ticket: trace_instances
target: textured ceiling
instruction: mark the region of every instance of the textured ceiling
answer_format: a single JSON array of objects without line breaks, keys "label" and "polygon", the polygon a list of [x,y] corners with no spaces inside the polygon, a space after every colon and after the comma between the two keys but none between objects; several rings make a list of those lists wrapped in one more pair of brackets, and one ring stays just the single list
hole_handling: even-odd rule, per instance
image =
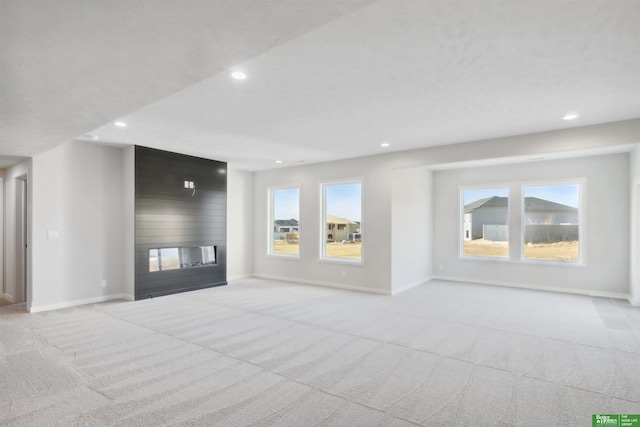
[{"label": "textured ceiling", "polygon": [[[231,162],[230,167],[256,170],[381,153],[380,143],[388,140],[392,151],[557,129],[640,117],[640,1],[446,1],[240,0],[236,1],[78,0],[38,1],[0,0],[0,156],[31,156],[76,138],[114,144],[137,144]],[[250,77],[244,81],[231,80],[229,71],[242,68]],[[570,110],[582,113],[578,120],[566,123],[561,117]],[[115,119],[126,121],[127,129],[112,126]]]}]

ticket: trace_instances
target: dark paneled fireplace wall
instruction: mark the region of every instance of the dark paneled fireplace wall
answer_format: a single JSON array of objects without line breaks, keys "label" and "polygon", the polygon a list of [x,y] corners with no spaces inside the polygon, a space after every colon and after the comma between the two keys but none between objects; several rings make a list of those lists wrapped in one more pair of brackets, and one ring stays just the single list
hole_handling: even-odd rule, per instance
[{"label": "dark paneled fireplace wall", "polygon": [[[227,163],[143,147],[135,146],[135,300],[226,284],[226,243]],[[213,254],[213,262],[194,262],[188,254],[200,254],[201,248],[209,248],[204,253]],[[178,253],[182,247],[180,261],[169,259],[169,254],[159,262],[153,255]]]}]

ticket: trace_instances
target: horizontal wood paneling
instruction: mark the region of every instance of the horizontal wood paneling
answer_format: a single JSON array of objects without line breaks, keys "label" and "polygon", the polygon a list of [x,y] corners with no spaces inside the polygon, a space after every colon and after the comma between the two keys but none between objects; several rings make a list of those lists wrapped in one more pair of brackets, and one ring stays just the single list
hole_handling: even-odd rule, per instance
[{"label": "horizontal wood paneling", "polygon": [[[226,284],[226,206],[227,200],[226,163],[137,146],[135,152],[135,221],[136,227],[135,250],[135,298],[139,299]],[[187,246],[201,246],[212,245],[217,247],[217,264],[213,266],[155,272],[149,272],[148,249]],[[184,188],[184,180],[195,182],[196,191]]]},{"label": "horizontal wood paneling", "polygon": [[222,222],[226,223],[226,214],[224,219],[220,218],[220,216],[225,214],[226,211],[220,211],[216,214],[210,211],[205,211],[205,213],[199,214],[196,212],[186,212],[183,214],[166,213],[158,212],[154,214],[136,214],[136,222],[144,222],[167,221],[174,223],[180,223],[184,222],[191,223],[200,223],[207,224],[215,222],[222,223]]}]

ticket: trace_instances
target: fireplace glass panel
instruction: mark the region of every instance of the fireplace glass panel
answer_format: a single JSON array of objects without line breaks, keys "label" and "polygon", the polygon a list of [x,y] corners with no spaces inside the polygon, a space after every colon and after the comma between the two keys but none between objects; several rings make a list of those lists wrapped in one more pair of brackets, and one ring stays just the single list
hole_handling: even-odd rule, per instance
[{"label": "fireplace glass panel", "polygon": [[216,246],[199,246],[197,247],[183,247],[157,248],[149,249],[149,272],[164,271],[178,269],[195,268],[211,266],[216,264]]}]

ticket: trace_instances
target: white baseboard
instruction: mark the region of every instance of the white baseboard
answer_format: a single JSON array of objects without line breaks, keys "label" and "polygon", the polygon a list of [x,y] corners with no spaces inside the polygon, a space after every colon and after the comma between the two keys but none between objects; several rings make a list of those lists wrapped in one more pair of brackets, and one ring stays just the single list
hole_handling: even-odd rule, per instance
[{"label": "white baseboard", "polygon": [[7,300],[12,303],[14,303],[15,302],[13,296],[9,294],[5,293],[4,292],[1,296],[2,298]]},{"label": "white baseboard", "polygon": [[393,288],[391,292],[392,295],[396,295],[400,293],[404,292],[410,289],[425,283],[428,282],[434,278],[431,276],[411,283],[400,287],[396,289],[397,288]]},{"label": "white baseboard", "polygon": [[303,279],[285,276],[281,276],[258,274],[254,274],[252,277],[296,283],[315,286],[335,288],[354,291],[386,295],[391,295],[391,291],[389,290],[374,289],[365,287],[331,282],[327,282]]},{"label": "white baseboard", "polygon": [[133,296],[126,294],[112,294],[114,295],[109,295],[91,298],[87,299],[70,301],[59,303],[46,305],[36,306],[32,305],[28,307],[28,311],[32,313],[55,310],[83,305],[96,303],[108,301],[117,299],[134,300]]},{"label": "white baseboard", "polygon": [[559,288],[547,286],[542,286],[522,284],[509,282],[474,280],[463,278],[447,276],[434,276],[431,280],[440,280],[467,283],[473,283],[485,285],[499,286],[534,290],[574,294],[598,297],[602,297],[620,299],[629,299],[630,295],[626,294],[612,292],[596,291],[576,289]]},{"label": "white baseboard", "polygon": [[238,280],[246,279],[248,278],[255,277],[251,274],[239,274],[241,275],[236,275],[228,277],[227,278],[227,282]]}]

